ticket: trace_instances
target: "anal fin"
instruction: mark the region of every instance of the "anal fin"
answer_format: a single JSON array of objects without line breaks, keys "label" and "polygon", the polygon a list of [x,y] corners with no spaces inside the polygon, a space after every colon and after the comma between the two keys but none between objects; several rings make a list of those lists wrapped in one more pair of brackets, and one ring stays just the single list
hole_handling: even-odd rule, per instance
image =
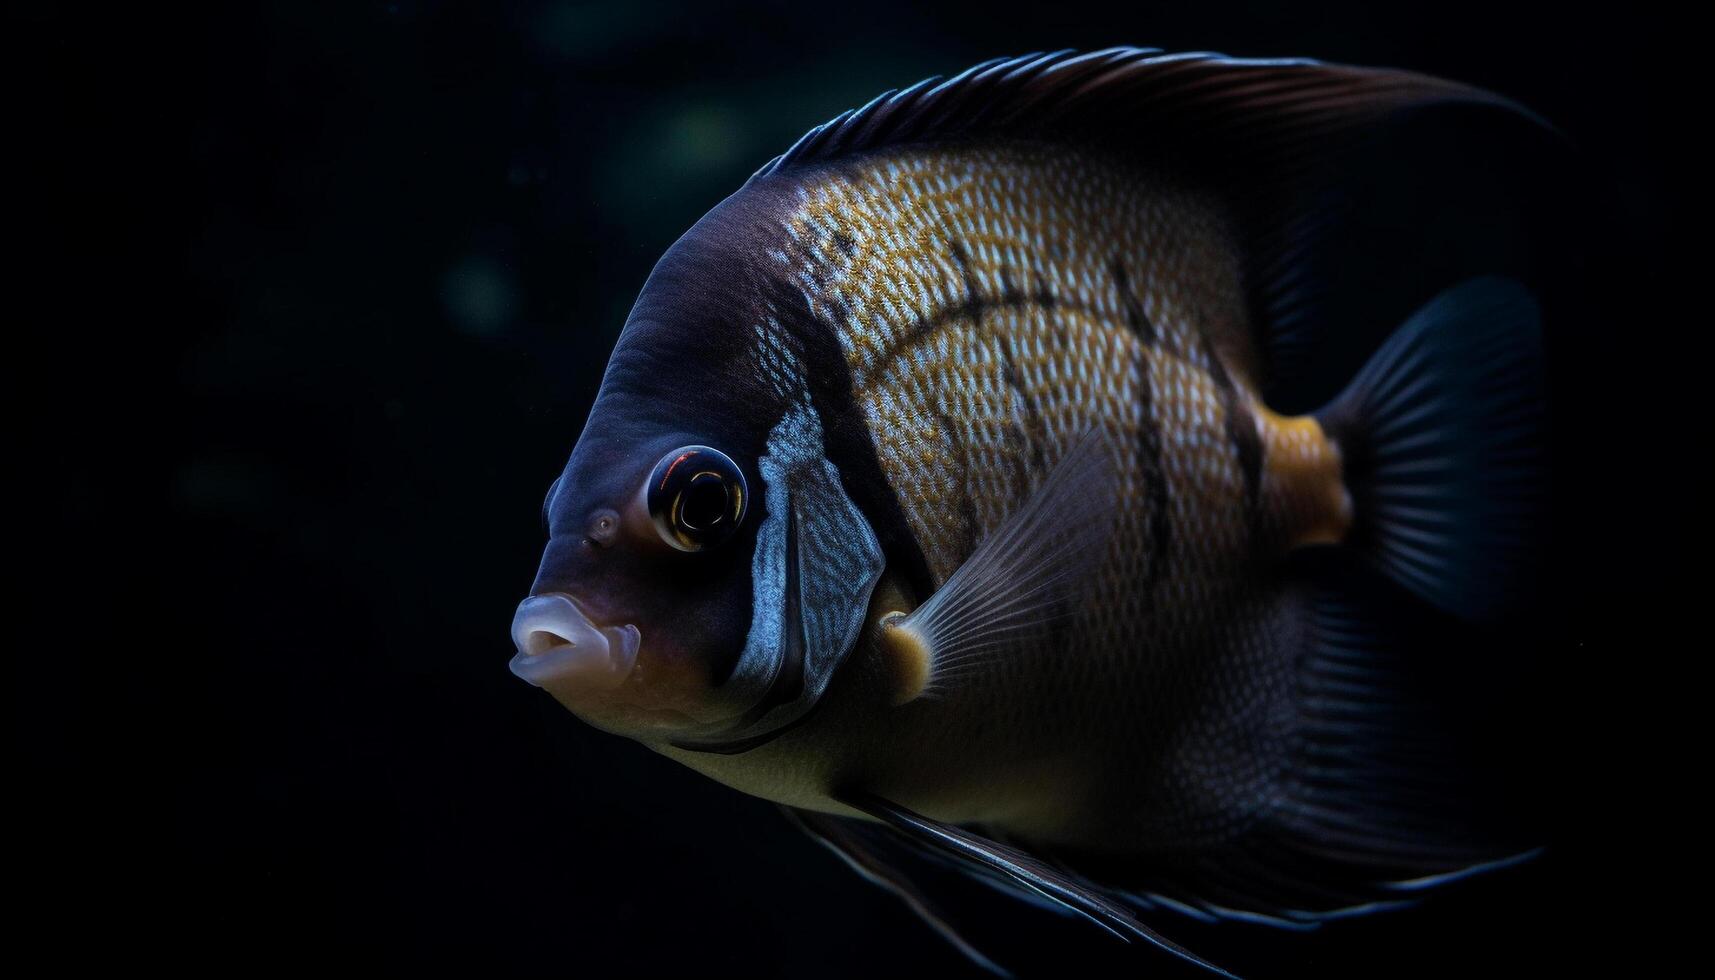
[{"label": "anal fin", "polygon": [[1523,758],[1496,747],[1482,694],[1467,691],[1473,671],[1486,669],[1499,680],[1491,655],[1499,641],[1422,604],[1345,549],[1329,548],[1294,556],[1295,592],[1287,597],[1276,630],[1295,639],[1290,742],[1268,802],[1245,831],[1213,848],[1158,857],[1146,867],[1105,867],[1113,882],[1144,903],[1161,903],[1193,915],[1297,928],[1412,903],[1437,886],[1525,861],[1541,844],[1529,813],[1518,810],[1519,783],[1531,779]]},{"label": "anal fin", "polygon": [[1141,941],[1220,976],[1234,975],[1167,938],[1137,919],[1120,899],[1099,888],[1026,853],[988,839],[972,831],[929,818],[868,792],[851,791],[835,794],[835,799],[882,822],[923,848],[971,868],[974,875],[997,876],[1090,921],[1125,941]]},{"label": "anal fin", "polygon": [[1476,713],[1457,704],[1457,689],[1464,676],[1456,648],[1476,649],[1473,629],[1417,607],[1408,598],[1336,554],[1308,576],[1308,638],[1299,669],[1297,754],[1281,817],[1307,853],[1322,851],[1359,877],[1378,882],[1439,877],[1471,867],[1484,867],[1532,848],[1503,813],[1494,812],[1493,793],[1482,781],[1501,778],[1479,763],[1495,753],[1486,746]]},{"label": "anal fin", "polygon": [[985,953],[954,924],[952,919],[926,892],[909,873],[872,841],[866,839],[865,828],[857,825],[862,822],[789,807],[782,807],[788,818],[810,837],[830,850],[861,877],[896,896],[914,913],[972,962],[987,971],[1001,977],[1011,977],[1011,973]]}]

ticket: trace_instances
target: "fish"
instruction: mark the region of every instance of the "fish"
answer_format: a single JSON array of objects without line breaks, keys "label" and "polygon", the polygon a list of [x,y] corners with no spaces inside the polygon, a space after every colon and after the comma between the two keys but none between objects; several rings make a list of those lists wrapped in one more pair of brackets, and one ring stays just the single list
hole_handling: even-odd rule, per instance
[{"label": "fish", "polygon": [[[1160,915],[1300,927],[1409,901],[1437,884],[1527,858],[1530,835],[1492,829],[1464,779],[1447,721],[1412,685],[1424,622],[1494,623],[1529,607],[1542,553],[1548,411],[1542,306],[1525,282],[1496,272],[1445,283],[1368,349],[1333,316],[1324,247],[1342,179],[1372,134],[1430,111],[1454,109],[1534,130],[1548,126],[1525,107],[1472,86],[1399,70],[1125,47],[998,59],[885,94],[812,130],[689,229],[656,264],[621,332],[580,438],[543,504],[550,539],[514,622],[512,670],[593,727],[634,740],[738,790],[779,804],[796,825],[909,906],[978,965],[1007,970],[928,882],[943,868],[1225,976],[1227,969],[1174,941]],[[1279,411],[1298,380],[1357,355],[1360,364],[1319,408]]]}]

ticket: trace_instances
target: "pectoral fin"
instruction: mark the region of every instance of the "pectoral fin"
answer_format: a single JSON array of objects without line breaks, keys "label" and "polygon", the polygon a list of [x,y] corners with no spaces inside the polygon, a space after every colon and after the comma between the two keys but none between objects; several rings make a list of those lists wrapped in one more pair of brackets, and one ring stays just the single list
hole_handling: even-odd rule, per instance
[{"label": "pectoral fin", "polygon": [[1114,445],[1097,430],[1082,437],[1020,508],[1000,523],[932,596],[910,614],[893,614],[883,620],[882,647],[895,679],[895,703],[905,703],[979,665],[983,658],[1047,642],[1054,626],[1074,614],[1092,572],[1106,555],[1117,496]]}]

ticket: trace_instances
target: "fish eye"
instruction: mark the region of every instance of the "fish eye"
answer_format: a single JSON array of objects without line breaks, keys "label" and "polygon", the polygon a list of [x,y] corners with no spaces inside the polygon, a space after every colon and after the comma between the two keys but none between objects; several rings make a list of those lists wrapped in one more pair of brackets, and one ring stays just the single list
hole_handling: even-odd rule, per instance
[{"label": "fish eye", "polygon": [[664,541],[680,551],[695,552],[719,545],[732,537],[742,524],[748,505],[748,490],[743,474],[735,463],[723,453],[708,446],[692,445],[673,450],[662,457],[652,470],[646,490],[646,501],[651,518]]}]

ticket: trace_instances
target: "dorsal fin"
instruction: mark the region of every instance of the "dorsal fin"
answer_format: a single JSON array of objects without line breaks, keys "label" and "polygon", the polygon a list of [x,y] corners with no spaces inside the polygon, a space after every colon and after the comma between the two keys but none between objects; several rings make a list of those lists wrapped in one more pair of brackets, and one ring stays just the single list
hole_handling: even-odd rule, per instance
[{"label": "dorsal fin", "polygon": [[935,77],[883,95],[808,132],[792,148],[760,169],[752,181],[808,165],[906,145],[993,137],[1062,140],[1111,149],[1151,172],[1166,173],[1212,190],[1231,207],[1242,250],[1253,317],[1264,345],[1269,391],[1291,378],[1320,342],[1316,312],[1328,278],[1310,257],[1339,210],[1325,193],[1344,177],[1340,164],[1377,125],[1432,106],[1465,106],[1514,116],[1546,130],[1540,118],[1510,100],[1471,86],[1407,71],[1331,64],[1305,59],[1246,59],[1205,52],[1166,53],[1156,49],[1118,47],[1092,52],[1063,51],[982,62],[949,79]]}]

